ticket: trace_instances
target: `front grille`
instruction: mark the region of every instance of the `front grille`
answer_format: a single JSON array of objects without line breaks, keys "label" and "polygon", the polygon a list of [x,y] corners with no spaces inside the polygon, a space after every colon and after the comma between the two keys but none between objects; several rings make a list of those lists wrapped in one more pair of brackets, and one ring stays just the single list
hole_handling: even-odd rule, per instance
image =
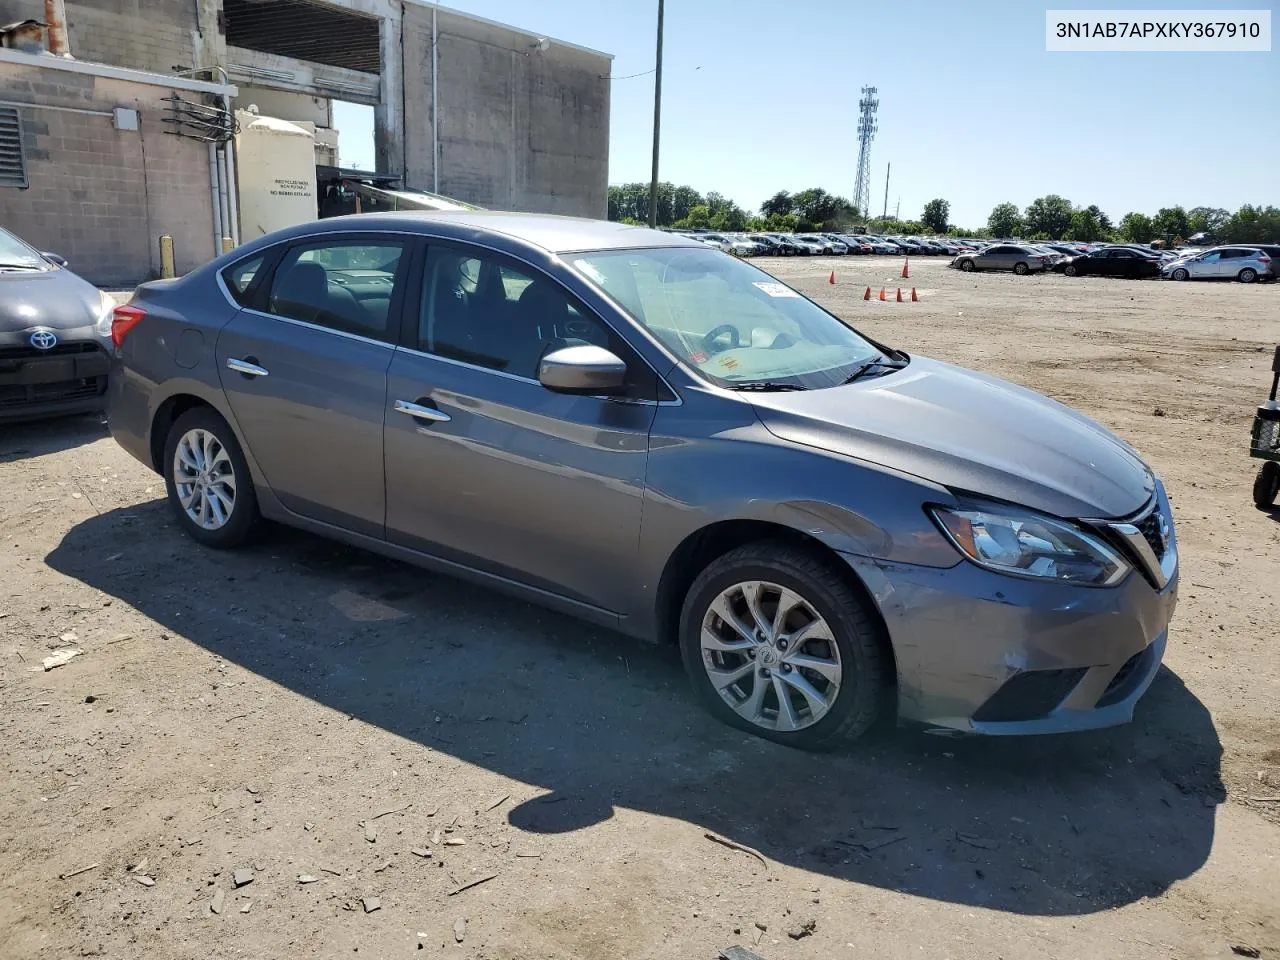
[{"label": "front grille", "polygon": [[975,713],[973,719],[979,722],[1013,722],[1043,719],[1062,703],[1087,672],[1087,668],[1069,668],[1064,669],[1027,671],[1014,676],[996,691]]},{"label": "front grille", "polygon": [[105,393],[107,382],[106,376],[99,376],[59,382],[25,385],[0,385],[0,410],[9,410],[49,403],[68,402],[96,397]]},{"label": "front grille", "polygon": [[1129,697],[1140,683],[1150,667],[1150,658],[1155,656],[1155,644],[1151,644],[1125,662],[1110,683],[1097,703],[1097,707],[1105,707],[1120,702]]},{"label": "front grille", "polygon": [[1135,525],[1149,545],[1157,558],[1163,558],[1167,545],[1160,531],[1160,514],[1158,506],[1143,519]]},{"label": "front grille", "polygon": [[94,342],[86,341],[59,342],[49,350],[40,350],[30,346],[0,347],[0,360],[17,360],[38,359],[57,356],[62,356],[103,352],[103,348]]}]

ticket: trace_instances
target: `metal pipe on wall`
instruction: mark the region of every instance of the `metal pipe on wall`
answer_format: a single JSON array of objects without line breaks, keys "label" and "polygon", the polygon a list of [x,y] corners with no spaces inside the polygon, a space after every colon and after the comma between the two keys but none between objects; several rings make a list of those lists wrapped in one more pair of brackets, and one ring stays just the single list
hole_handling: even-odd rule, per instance
[{"label": "metal pipe on wall", "polygon": [[222,235],[219,239],[218,250],[219,255],[225,250],[221,238],[230,236],[231,215],[229,205],[229,199],[227,183],[227,172],[225,151],[217,149],[216,153],[218,168],[218,185],[220,210],[223,227]]},{"label": "metal pipe on wall", "polygon": [[[236,140],[234,134],[224,145],[226,164],[228,203],[231,220],[228,233],[237,247],[241,243],[240,226],[240,217],[238,207],[238,189],[236,155]],[[231,98],[224,94],[223,103],[233,132],[235,129],[235,121]]]},{"label": "metal pipe on wall", "polygon": [[438,194],[440,190],[440,174],[439,170],[440,162],[438,102],[438,48],[437,7],[433,7],[432,12],[432,127],[433,153],[433,192]]},{"label": "metal pipe on wall", "polygon": [[219,170],[216,145],[211,142],[207,144],[210,173],[211,205],[212,212],[214,257],[221,255],[221,240],[223,233],[223,227],[219,189]]},{"label": "metal pipe on wall", "polygon": [[70,54],[65,6],[64,0],[44,0],[44,8],[48,34],[48,48],[50,53],[58,56],[70,58]]}]

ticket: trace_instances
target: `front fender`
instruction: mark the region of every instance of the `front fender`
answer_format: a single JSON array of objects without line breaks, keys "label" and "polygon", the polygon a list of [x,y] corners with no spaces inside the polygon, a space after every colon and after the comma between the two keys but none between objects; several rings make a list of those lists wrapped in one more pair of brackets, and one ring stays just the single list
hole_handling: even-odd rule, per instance
[{"label": "front fender", "polygon": [[663,407],[656,418],[651,439],[640,540],[636,605],[630,613],[637,623],[651,617],[663,571],[677,548],[696,532],[727,521],[752,521],[775,525],[810,536],[840,554],[938,568],[953,567],[961,558],[924,512],[924,503],[954,503],[952,493],[936,484],[877,465],[779,439],[763,428],[749,404],[720,401],[707,409],[728,422],[710,423],[688,408],[709,399],[706,395],[685,393],[683,407]]}]

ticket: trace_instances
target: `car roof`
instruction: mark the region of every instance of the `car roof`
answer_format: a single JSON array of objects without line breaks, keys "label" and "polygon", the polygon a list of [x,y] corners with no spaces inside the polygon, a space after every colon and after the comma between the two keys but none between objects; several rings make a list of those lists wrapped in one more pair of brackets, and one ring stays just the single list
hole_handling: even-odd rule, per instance
[{"label": "car roof", "polygon": [[555,253],[583,250],[619,249],[700,245],[698,241],[670,233],[615,222],[546,214],[488,211],[404,211],[400,212],[356,214],[310,222],[271,236],[276,240],[340,231],[405,231],[456,239],[473,240],[495,235],[519,241]]}]

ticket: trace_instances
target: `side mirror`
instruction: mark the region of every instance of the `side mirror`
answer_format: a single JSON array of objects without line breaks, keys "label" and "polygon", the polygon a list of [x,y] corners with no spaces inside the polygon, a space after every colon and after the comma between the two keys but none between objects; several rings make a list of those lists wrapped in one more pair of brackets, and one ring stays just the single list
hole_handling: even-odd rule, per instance
[{"label": "side mirror", "polygon": [[57,254],[48,252],[42,252],[41,255],[47,261],[61,267],[68,267],[68,261],[63,257]]},{"label": "side mirror", "polygon": [[581,345],[560,348],[549,353],[540,361],[538,380],[544,387],[557,393],[586,395],[609,395],[618,393],[623,388],[626,374],[626,364],[609,350],[593,345]]}]

